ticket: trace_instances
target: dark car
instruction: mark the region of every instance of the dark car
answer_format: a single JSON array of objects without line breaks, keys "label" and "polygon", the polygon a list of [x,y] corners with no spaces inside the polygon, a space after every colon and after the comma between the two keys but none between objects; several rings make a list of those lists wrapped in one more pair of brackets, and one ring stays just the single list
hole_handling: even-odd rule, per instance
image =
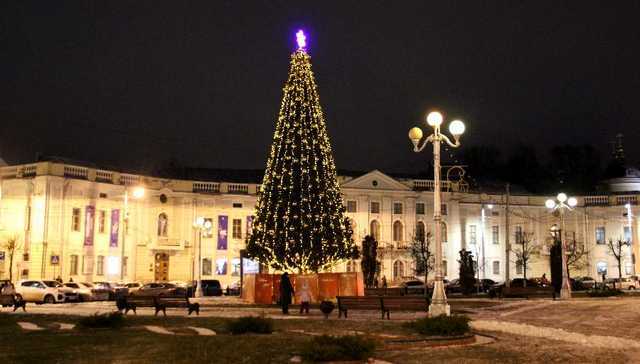
[{"label": "dark car", "polygon": [[202,287],[203,295],[206,296],[221,296],[223,295],[223,291],[220,282],[217,280],[202,280]]},{"label": "dark car", "polygon": [[[487,292],[490,288],[496,284],[496,282],[490,279],[483,279],[479,281],[475,279],[474,293],[479,291],[482,292]],[[462,287],[459,279],[454,279],[448,284],[447,289],[447,293],[462,293]]]},{"label": "dark car", "polygon": [[186,290],[171,283],[149,283],[144,285],[137,290],[131,293],[132,296],[186,296]]},{"label": "dark car", "polygon": [[412,281],[407,281],[402,283],[400,286],[403,290],[405,294],[410,295],[414,294],[415,295],[419,294],[422,295],[424,294],[424,282],[423,282],[419,280],[410,280]]},{"label": "dark car", "polygon": [[[533,279],[516,278],[510,281],[510,287],[519,288],[524,288],[526,283],[526,287],[540,287],[540,283],[537,280]],[[495,284],[488,289],[489,297],[498,297],[502,295],[502,292],[505,286],[505,283],[498,283],[500,284]]]}]

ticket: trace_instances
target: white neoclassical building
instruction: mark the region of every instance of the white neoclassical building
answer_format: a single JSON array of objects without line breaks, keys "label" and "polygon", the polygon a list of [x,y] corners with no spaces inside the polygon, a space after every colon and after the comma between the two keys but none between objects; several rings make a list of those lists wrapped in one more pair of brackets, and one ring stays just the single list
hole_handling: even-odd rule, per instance
[{"label": "white neoclassical building", "polygon": [[[238,181],[231,177],[218,180],[182,180],[130,174],[57,162],[36,163],[0,167],[0,280],[9,276],[9,251],[1,245],[10,237],[16,237],[19,244],[13,263],[13,278],[72,278],[77,281],[164,281],[197,279],[200,264],[202,279],[219,279],[224,287],[240,279],[240,252],[250,229],[260,181]],[[464,247],[479,258],[479,276],[504,281],[508,265],[510,278],[523,276],[523,269],[514,252],[518,236],[527,235],[540,249],[532,258],[526,274],[531,277],[549,274],[550,227],[561,222],[543,206],[548,196],[483,194],[467,191],[460,184],[445,182],[443,188],[443,219],[445,272],[448,279],[458,278],[458,251]],[[345,205],[353,224],[355,241],[359,244],[368,233],[379,240],[383,275],[392,283],[415,276],[409,246],[414,238],[433,230],[433,182],[429,180],[398,179],[376,170],[359,176],[339,176]],[[577,196],[579,203],[576,209],[566,215],[565,228],[568,238],[585,245],[584,263],[570,274],[595,276],[606,270],[608,276],[617,276],[618,264],[606,246],[607,239],[638,240],[637,204],[640,192],[620,192],[589,196]],[[637,273],[635,257],[638,253],[637,243],[625,250],[622,265],[623,276]],[[202,217],[213,226],[201,234],[193,227],[197,217]],[[360,270],[358,261],[340,263],[335,271]],[[145,187],[145,195],[137,196],[133,191],[138,186]]]}]

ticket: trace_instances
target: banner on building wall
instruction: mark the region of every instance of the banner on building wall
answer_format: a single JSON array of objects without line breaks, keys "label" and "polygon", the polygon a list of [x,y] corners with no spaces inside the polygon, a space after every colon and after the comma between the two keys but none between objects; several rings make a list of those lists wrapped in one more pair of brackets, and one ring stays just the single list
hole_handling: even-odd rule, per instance
[{"label": "banner on building wall", "polygon": [[95,206],[87,205],[85,211],[85,227],[84,246],[92,246],[94,241],[94,234]]},{"label": "banner on building wall", "polygon": [[226,250],[227,248],[228,234],[228,217],[223,215],[220,215],[218,221],[218,238],[217,249],[220,250]]},{"label": "banner on building wall", "polygon": [[254,216],[247,216],[246,227],[246,237],[248,238],[251,236],[252,232],[252,228]]},{"label": "banner on building wall", "polygon": [[119,232],[120,210],[116,209],[115,209],[111,211],[111,215],[110,238],[110,247],[117,247],[118,245]]}]

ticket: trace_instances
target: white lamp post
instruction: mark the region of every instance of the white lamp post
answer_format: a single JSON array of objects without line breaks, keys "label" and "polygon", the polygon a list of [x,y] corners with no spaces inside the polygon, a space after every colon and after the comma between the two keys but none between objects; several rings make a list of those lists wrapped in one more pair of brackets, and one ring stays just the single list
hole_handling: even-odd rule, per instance
[{"label": "white lamp post", "polygon": [[[443,115],[435,110],[427,115],[427,124],[433,128],[434,132],[425,139],[421,145],[420,144],[423,138],[423,131],[418,127],[412,128],[409,132],[409,137],[414,146],[414,152],[419,152],[423,150],[430,141],[433,145],[434,163],[434,215],[433,217],[435,225],[435,278],[432,299],[429,309],[429,316],[450,315],[450,308],[447,301],[443,280],[442,263],[441,209],[440,153],[440,143],[443,141],[454,148],[460,146],[459,139],[465,130],[464,122],[457,120],[452,121],[449,126],[449,131],[453,135],[454,143],[445,135],[441,133],[440,128],[443,121]],[[425,282],[425,291],[427,287],[427,282]]]},{"label": "white lamp post", "polygon": [[195,219],[194,226],[198,234],[198,278],[197,285],[195,293],[195,297],[203,297],[202,282],[202,259],[201,255],[202,249],[201,245],[202,241],[202,235],[205,230],[210,230],[212,226],[211,221],[204,218],[200,216]]},{"label": "white lamp post", "polygon": [[[128,229],[129,225],[129,214],[128,209],[129,191],[128,187],[125,187],[124,199],[123,218],[124,226],[122,230],[122,242],[120,264],[120,277],[123,281],[125,277],[124,266],[125,268],[125,242]],[[132,188],[131,194],[134,199],[140,199],[144,197],[145,193],[145,188],[140,186]]]},{"label": "white lamp post", "polygon": [[561,218],[561,225],[560,230],[562,269],[562,284],[560,294],[560,299],[566,300],[571,299],[571,288],[568,277],[568,272],[566,252],[566,235],[564,221],[564,216],[565,210],[572,211],[577,204],[577,199],[573,197],[569,197],[564,193],[559,193],[556,198],[557,202],[552,199],[546,200],[545,205],[548,209],[555,211],[558,210]]}]

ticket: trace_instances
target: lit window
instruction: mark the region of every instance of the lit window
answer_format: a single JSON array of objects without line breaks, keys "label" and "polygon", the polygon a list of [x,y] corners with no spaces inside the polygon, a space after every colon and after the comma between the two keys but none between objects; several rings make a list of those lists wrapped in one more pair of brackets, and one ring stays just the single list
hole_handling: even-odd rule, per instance
[{"label": "lit window", "polygon": [[605,227],[601,226],[602,227],[596,227],[596,232],[595,230],[596,238],[596,243],[599,244],[605,244]]},{"label": "lit window", "polygon": [[596,264],[598,274],[607,274],[607,263],[603,261],[601,261]]},{"label": "lit window", "polygon": [[403,204],[398,202],[395,202],[393,205],[393,213],[396,214],[402,214],[403,212]]},{"label": "lit window", "polygon": [[624,240],[627,242],[631,243],[633,239],[632,238],[632,232],[630,227],[625,225],[623,234],[624,236]]},{"label": "lit window", "polygon": [[370,212],[373,213],[377,214],[380,213],[380,203],[378,202],[371,202],[370,207]]},{"label": "lit window", "polygon": [[499,275],[500,273],[500,262],[498,261],[493,261],[493,274],[495,275]]},{"label": "lit window", "polygon": [[469,243],[472,244],[476,244],[477,242],[477,236],[476,225],[469,225]]},{"label": "lit window", "polygon": [[219,275],[226,275],[227,273],[227,259],[225,258],[220,258],[216,259],[216,274]]},{"label": "lit window", "polygon": [[492,227],[492,240],[493,244],[499,244],[499,226],[495,225],[493,226]]},{"label": "lit window", "polygon": [[394,280],[396,280],[401,279],[404,275],[404,264],[403,262],[398,260],[399,261],[394,262],[393,267],[393,272]]},{"label": "lit window", "polygon": [[235,239],[241,239],[242,231],[242,220],[240,219],[233,219],[232,224],[232,238]]},{"label": "lit window", "polygon": [[204,218],[204,226],[208,226],[211,228],[204,228],[202,231],[203,237],[205,238],[209,238],[213,237],[213,219],[211,218]]},{"label": "lit window", "polygon": [[231,269],[232,267],[231,274],[233,276],[239,276],[240,274],[240,258],[233,258],[231,261]]},{"label": "lit window", "polygon": [[202,275],[203,275],[207,276],[212,274],[212,263],[211,259],[207,258],[203,258],[202,261]]},{"label": "lit window", "polygon": [[104,275],[104,256],[98,256],[97,259],[96,270],[96,274],[99,275]]}]

